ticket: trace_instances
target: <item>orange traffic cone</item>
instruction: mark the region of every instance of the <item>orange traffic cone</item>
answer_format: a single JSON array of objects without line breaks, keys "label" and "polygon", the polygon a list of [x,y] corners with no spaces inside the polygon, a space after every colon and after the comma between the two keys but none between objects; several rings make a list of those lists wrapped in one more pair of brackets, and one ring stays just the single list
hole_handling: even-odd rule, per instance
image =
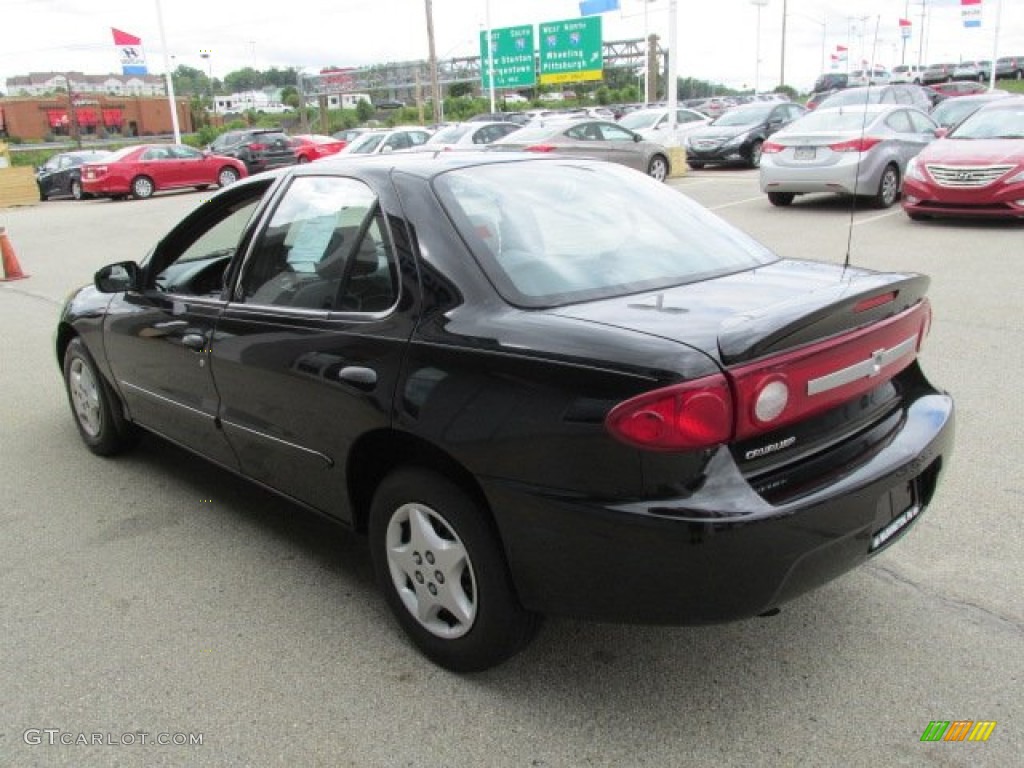
[{"label": "orange traffic cone", "polygon": [[0,280],[5,281],[11,281],[25,278],[29,276],[24,274],[18,261],[16,254],[4,227],[0,227],[0,251],[2,253],[3,276]]}]

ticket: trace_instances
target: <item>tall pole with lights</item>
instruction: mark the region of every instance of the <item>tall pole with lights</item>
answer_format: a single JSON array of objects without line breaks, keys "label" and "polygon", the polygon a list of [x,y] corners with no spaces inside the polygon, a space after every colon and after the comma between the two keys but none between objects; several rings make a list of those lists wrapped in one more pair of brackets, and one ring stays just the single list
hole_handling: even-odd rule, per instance
[{"label": "tall pole with lights", "polygon": [[175,96],[165,33],[160,0],[155,0],[161,44],[163,51],[165,78],[168,96],[174,141],[177,145],[181,143],[181,137]]},{"label": "tall pole with lights", "polygon": [[755,67],[754,90],[755,95],[760,91],[760,71],[761,53],[760,49],[761,39],[761,8],[767,5],[770,0],[750,0],[757,8],[756,44],[755,48],[756,54]]}]

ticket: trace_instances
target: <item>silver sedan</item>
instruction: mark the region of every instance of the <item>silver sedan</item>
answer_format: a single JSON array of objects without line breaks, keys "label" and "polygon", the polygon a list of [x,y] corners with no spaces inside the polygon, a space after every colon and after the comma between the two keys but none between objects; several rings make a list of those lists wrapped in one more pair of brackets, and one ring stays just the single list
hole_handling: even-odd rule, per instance
[{"label": "silver sedan", "polygon": [[811,193],[832,193],[869,197],[878,208],[890,207],[899,196],[907,163],[936,137],[937,124],[924,112],[906,105],[870,104],[817,110],[798,119],[763,144],[760,168],[760,187],[774,206],[786,206],[793,202],[796,195]]},{"label": "silver sedan", "polygon": [[644,140],[640,135],[613,122],[598,120],[577,120],[532,124],[490,144],[490,150],[515,150],[594,158],[618,163],[646,173],[661,182],[668,176],[670,169],[667,151],[662,145]]}]

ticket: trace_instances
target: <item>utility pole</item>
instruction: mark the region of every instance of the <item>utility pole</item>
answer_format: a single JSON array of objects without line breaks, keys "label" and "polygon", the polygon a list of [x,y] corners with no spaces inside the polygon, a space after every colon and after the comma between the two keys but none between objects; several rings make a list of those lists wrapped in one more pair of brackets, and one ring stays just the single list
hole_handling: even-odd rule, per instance
[{"label": "utility pole", "polygon": [[74,93],[70,73],[65,73],[65,80],[67,87],[68,105],[69,135],[71,139],[75,141],[78,149],[82,146],[80,131],[78,124]]},{"label": "utility pole", "polygon": [[437,63],[432,13],[432,0],[425,0],[429,51],[429,64],[431,83],[431,90],[433,106],[433,122],[438,125],[441,121],[441,115],[440,90],[438,80]]},{"label": "utility pole", "polygon": [[782,26],[781,35],[780,78],[779,83],[780,87],[785,85],[785,70],[786,48],[787,16],[787,0],[783,0]]}]

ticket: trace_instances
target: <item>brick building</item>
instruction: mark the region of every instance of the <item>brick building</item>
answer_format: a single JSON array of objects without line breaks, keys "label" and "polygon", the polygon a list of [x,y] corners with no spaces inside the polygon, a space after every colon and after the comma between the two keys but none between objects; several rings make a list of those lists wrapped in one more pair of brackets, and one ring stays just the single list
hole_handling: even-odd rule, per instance
[{"label": "brick building", "polygon": [[[173,129],[168,98],[111,96],[106,94],[76,94],[73,110],[65,93],[50,96],[0,99],[0,126],[7,137],[30,141],[40,141],[49,136],[70,137],[75,135],[75,126],[81,135],[138,137],[172,133]],[[179,127],[182,134],[194,131],[187,99],[176,99]]]}]

